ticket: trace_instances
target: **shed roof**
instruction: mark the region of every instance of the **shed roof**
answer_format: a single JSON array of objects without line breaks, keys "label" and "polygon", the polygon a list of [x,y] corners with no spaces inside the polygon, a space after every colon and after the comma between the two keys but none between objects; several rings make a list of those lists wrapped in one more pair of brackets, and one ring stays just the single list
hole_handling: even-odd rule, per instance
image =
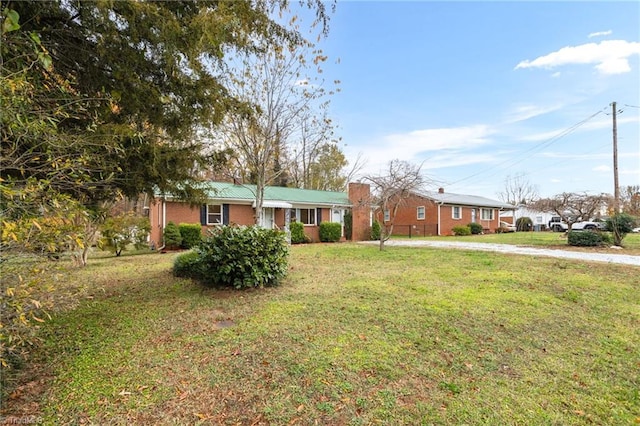
[{"label": "shed roof", "polygon": [[[294,204],[301,204],[331,206],[351,206],[347,193],[343,192],[323,191],[284,187],[266,186],[264,192],[264,201],[276,201]],[[255,200],[256,185],[240,184],[236,184],[224,182],[208,182],[206,188],[210,200],[243,201],[250,202]]]},{"label": "shed roof", "polygon": [[483,207],[490,207],[504,209],[513,209],[517,208],[513,205],[499,201],[479,196],[462,194],[433,192],[428,191],[426,192],[418,192],[417,195],[445,204],[452,205],[472,206]]}]

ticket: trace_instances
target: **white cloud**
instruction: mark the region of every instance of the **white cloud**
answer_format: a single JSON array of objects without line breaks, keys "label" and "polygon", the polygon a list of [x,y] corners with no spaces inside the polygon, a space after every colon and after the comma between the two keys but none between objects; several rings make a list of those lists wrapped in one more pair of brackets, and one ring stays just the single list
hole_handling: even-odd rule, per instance
[{"label": "white cloud", "polygon": [[475,164],[490,163],[497,161],[497,157],[495,155],[487,154],[466,154],[462,155],[458,153],[453,153],[451,154],[439,155],[425,159],[423,168],[426,170],[463,166]]},{"label": "white cloud", "polygon": [[413,152],[436,151],[448,149],[468,148],[485,144],[490,141],[486,138],[495,132],[487,125],[475,125],[466,127],[429,129],[412,131],[407,133],[390,135],[385,138],[394,151],[400,150]]},{"label": "white cloud", "polygon": [[612,34],[612,30],[606,30],[608,31],[603,31],[591,33],[588,36],[588,38],[611,35]]},{"label": "white cloud", "polygon": [[604,165],[600,165],[598,166],[593,168],[592,171],[599,172],[609,172],[611,171],[611,167]]},{"label": "white cloud", "polygon": [[514,69],[535,68],[541,68],[550,69],[564,65],[577,64],[595,64],[595,67],[600,73],[609,75],[629,72],[631,70],[628,59],[633,55],[640,54],[640,42],[630,42],[623,40],[606,40],[598,43],[589,43],[581,45],[564,47],[559,50],[537,58],[533,60],[525,60],[520,62]]},{"label": "white cloud", "polygon": [[550,76],[553,78],[557,78],[561,76],[561,71],[560,73],[559,71],[554,73]]},{"label": "white cloud", "polygon": [[562,181],[561,179],[553,178],[551,178],[550,181],[552,183],[561,183]]},{"label": "white cloud", "polygon": [[560,103],[555,105],[547,106],[525,105],[520,105],[515,107],[510,111],[506,115],[506,123],[514,123],[526,120],[555,111],[563,107]]},{"label": "white cloud", "polygon": [[[456,128],[427,129],[388,135],[367,144],[366,149],[366,163],[361,174],[378,173],[384,169],[390,160],[396,159],[408,161],[414,163],[420,163],[425,159],[424,168],[439,168],[440,163],[447,161],[440,167],[448,167],[486,161],[481,155],[474,161],[466,156],[441,154],[436,155],[437,152],[474,148],[490,142],[489,136],[496,131],[486,125],[474,125]],[[357,152],[362,147],[354,146],[347,146],[345,152],[348,158],[356,158]]]}]

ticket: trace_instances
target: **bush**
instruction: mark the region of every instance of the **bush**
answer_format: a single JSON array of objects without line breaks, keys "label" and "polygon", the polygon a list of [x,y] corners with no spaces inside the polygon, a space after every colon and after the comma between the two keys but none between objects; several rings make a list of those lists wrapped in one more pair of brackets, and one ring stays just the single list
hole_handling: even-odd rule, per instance
[{"label": "bush", "polygon": [[348,241],[352,239],[353,219],[352,212],[350,211],[346,211],[344,217],[345,237]]},{"label": "bush", "polygon": [[284,233],[280,231],[253,226],[220,226],[211,231],[211,235],[204,240],[196,249],[199,254],[199,264],[195,269],[196,273],[200,275],[199,279],[206,285],[217,287],[233,287],[237,289],[252,288],[261,288],[267,286],[275,286],[286,275],[287,267],[288,246]]},{"label": "bush", "polygon": [[607,219],[606,224],[606,229],[613,233],[613,242],[616,246],[620,246],[624,238],[627,234],[633,230],[634,222],[635,222],[633,217],[625,213],[619,213]]},{"label": "bush", "polygon": [[321,222],[319,229],[319,235],[320,241],[325,242],[336,242],[340,240],[342,232],[342,227],[340,223],[330,222]]},{"label": "bush", "polygon": [[293,222],[290,224],[291,240],[291,244],[296,244],[309,243],[310,239],[304,232],[304,225],[300,222]]},{"label": "bush", "polygon": [[171,249],[176,249],[180,247],[182,243],[182,238],[178,226],[174,223],[170,221],[165,227],[164,232],[164,244],[166,248]]},{"label": "bush", "polygon": [[381,236],[381,226],[379,222],[375,221],[373,221],[370,232],[370,239],[375,241],[376,240],[380,240]]},{"label": "bush", "polygon": [[600,232],[594,231],[569,231],[568,234],[568,244],[572,246],[577,246],[586,247],[607,245],[611,243],[611,238],[608,234]]},{"label": "bush", "polygon": [[473,222],[475,223],[469,223],[467,226],[469,227],[471,234],[476,235],[481,234],[483,230],[483,228],[481,224],[477,223]]},{"label": "bush", "polygon": [[516,220],[516,230],[522,232],[527,232],[532,230],[533,228],[533,222],[531,218],[527,217],[521,217]]},{"label": "bush", "polygon": [[151,228],[150,223],[148,218],[134,215],[130,213],[127,213],[107,219],[101,227],[101,233],[102,237],[99,242],[99,246],[104,249],[111,251],[117,256],[121,255],[122,251],[126,250],[129,245],[133,244],[136,249],[141,249],[147,245],[147,238]]},{"label": "bush", "polygon": [[196,251],[191,251],[181,254],[175,259],[173,269],[173,274],[178,277],[200,279],[203,277],[202,268],[202,264],[200,260],[200,254]]},{"label": "bush", "polygon": [[452,232],[457,236],[464,236],[471,235],[471,230],[469,226],[456,226],[452,228]]},{"label": "bush", "polygon": [[182,248],[189,249],[194,247],[198,245],[202,240],[202,228],[200,224],[181,223],[178,227],[182,239],[181,246]]}]

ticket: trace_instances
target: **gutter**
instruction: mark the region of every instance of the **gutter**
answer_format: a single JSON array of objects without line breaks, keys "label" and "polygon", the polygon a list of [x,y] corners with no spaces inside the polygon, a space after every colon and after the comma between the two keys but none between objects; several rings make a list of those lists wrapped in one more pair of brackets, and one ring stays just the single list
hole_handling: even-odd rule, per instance
[{"label": "gutter", "polygon": [[441,202],[437,202],[438,207],[437,212],[437,227],[438,227],[437,231],[437,235],[440,236],[441,236],[441,213],[440,208],[443,204],[442,200]]}]

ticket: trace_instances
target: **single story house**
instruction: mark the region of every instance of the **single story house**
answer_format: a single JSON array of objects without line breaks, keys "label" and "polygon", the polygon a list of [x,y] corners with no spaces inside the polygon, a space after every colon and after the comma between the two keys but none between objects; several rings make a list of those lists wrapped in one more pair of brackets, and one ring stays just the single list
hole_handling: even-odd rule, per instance
[{"label": "single story house", "polygon": [[534,231],[543,231],[547,229],[549,223],[553,217],[557,216],[557,214],[552,212],[542,212],[527,208],[526,205],[518,205],[516,209],[512,210],[506,210],[501,213],[501,220],[515,225],[518,219],[525,217],[531,218]]},{"label": "single story house", "polygon": [[[319,224],[325,221],[342,223],[344,232],[344,215],[347,210],[352,210],[352,240],[368,240],[370,221],[370,209],[368,204],[370,189],[369,184],[349,183],[348,192],[334,192],[270,186],[265,186],[260,225],[265,228],[287,229],[290,222],[295,220],[304,224],[305,234],[314,242],[319,241]],[[149,203],[148,212],[151,225],[150,241],[158,247],[163,245],[163,231],[167,223],[199,223],[202,227],[203,234],[212,227],[231,224],[244,225],[254,225],[256,220],[256,185],[222,182],[209,182],[207,187],[208,201],[200,206],[190,204],[167,195],[158,195]]]},{"label": "single story house", "polygon": [[[393,234],[398,235],[420,236],[425,235],[453,235],[452,227],[467,225],[472,222],[481,224],[485,233],[495,232],[500,226],[500,212],[508,210],[512,210],[517,207],[507,203],[478,196],[449,193],[445,193],[444,189],[440,188],[437,192],[413,192],[411,196],[404,200],[398,208],[395,218]],[[391,211],[376,212],[377,220],[382,223],[390,220]]]}]

